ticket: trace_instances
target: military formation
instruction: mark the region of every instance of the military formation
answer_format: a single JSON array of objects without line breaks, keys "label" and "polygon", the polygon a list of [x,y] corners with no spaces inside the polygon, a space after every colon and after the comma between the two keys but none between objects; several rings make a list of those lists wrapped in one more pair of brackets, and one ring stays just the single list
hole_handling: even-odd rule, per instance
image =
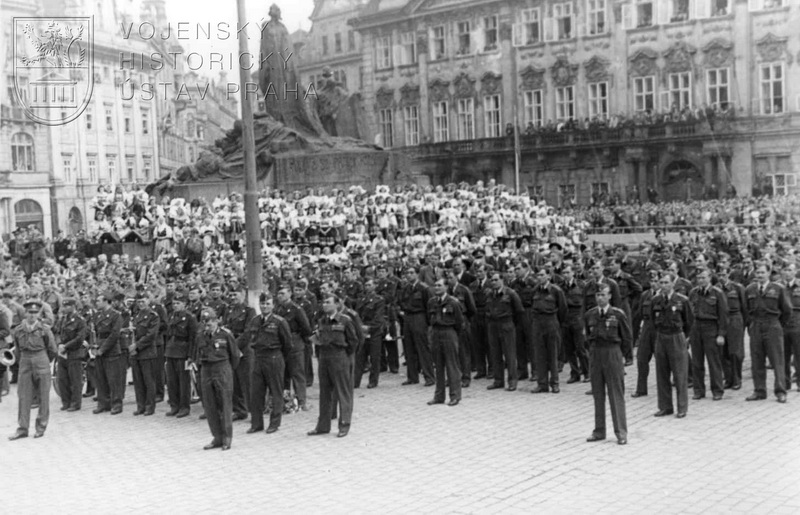
[{"label": "military formation", "polygon": [[[265,268],[265,288],[251,297],[259,309],[252,309],[235,260],[213,272],[155,275],[146,283],[90,279],[93,274],[43,272],[20,284],[5,279],[0,317],[0,339],[14,360],[9,376],[19,395],[18,428],[10,440],[29,436],[31,408],[38,405],[34,437],[44,436],[49,420],[49,391],[53,372],[63,411],[82,411],[85,398],[95,401],[92,414],[121,415],[132,382],[136,416],[154,416],[157,403],[168,403],[167,417],[188,418],[197,403],[214,439],[205,448],[231,449],[235,421],[250,420],[246,434],[279,431],[284,413],[309,410],[308,391],[317,381],[320,401],[317,424],[307,435],[327,435],[336,419],[339,438],[349,435],[355,387],[379,388],[381,374],[399,374],[403,359],[405,378],[401,389],[434,386],[428,405],[458,406],[464,391],[483,379],[488,390],[515,392],[528,379],[533,394],[559,394],[562,387],[582,384],[594,398],[595,424],[588,442],[606,439],[606,398],[618,444],[627,444],[625,366],[636,367],[637,381],[631,397],[643,401],[653,360],[657,386],[656,417],[687,417],[690,399],[722,399],[727,389],[741,389],[745,329],[748,333],[754,390],[747,401],[766,400],[768,368],[773,372],[772,394],[785,404],[800,354],[800,289],[793,249],[786,241],[764,248],[708,238],[672,244],[661,240],[638,249],[553,243],[516,252],[512,247],[452,255],[362,260],[343,265],[292,262]],[[560,381],[568,366],[566,386]]]}]

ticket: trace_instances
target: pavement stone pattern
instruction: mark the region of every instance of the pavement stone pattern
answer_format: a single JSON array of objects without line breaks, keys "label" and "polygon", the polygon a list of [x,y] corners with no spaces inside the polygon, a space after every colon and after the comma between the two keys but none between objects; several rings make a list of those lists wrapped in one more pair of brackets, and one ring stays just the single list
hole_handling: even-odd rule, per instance
[{"label": "pavement stone pattern", "polygon": [[752,390],[748,359],[741,391],[726,390],[723,401],[691,400],[687,419],[653,418],[656,407],[654,361],[651,365],[649,396],[632,400],[637,366],[626,367],[626,402],[629,431],[628,446],[617,445],[608,413],[608,439],[594,444],[585,441],[593,429],[593,402],[586,383],[566,384],[568,365],[561,377],[561,394],[529,394],[535,383],[521,381],[517,392],[487,391],[488,379],[474,380],[457,407],[425,405],[433,397],[433,387],[401,386],[405,374],[382,374],[379,388],[356,390],[352,429],[345,439],[331,435],[308,437],[305,433],[315,427],[318,405],[318,386],[309,389],[310,411],[286,415],[278,433],[245,435],[250,421],[235,422],[231,451],[201,449],[212,439],[206,422],[199,420],[200,404],[193,405],[190,418],[166,418],[167,403],[159,403],[155,417],[134,417],[133,389],[129,386],[122,415],[92,414],[95,403],[88,401],[78,413],[59,412],[60,401],[51,390],[51,421],[44,439],[6,440],[16,429],[16,386],[0,405],[0,513],[172,513],[435,513],[752,513],[800,514],[800,393],[794,388],[783,406],[771,395],[766,401],[744,402]]}]

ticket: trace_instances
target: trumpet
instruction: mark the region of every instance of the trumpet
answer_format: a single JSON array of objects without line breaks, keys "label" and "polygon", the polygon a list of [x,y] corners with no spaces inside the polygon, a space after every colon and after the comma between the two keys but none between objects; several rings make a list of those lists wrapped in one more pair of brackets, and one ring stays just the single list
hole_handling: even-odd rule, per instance
[{"label": "trumpet", "polygon": [[12,344],[11,346],[2,350],[2,355],[0,355],[0,364],[6,367],[12,367],[16,362],[16,345]]}]

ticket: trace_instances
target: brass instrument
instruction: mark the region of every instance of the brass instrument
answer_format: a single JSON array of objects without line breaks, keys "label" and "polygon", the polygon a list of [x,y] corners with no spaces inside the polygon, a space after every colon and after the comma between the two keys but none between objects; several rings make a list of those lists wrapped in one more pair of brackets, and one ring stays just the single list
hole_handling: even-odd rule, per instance
[{"label": "brass instrument", "polygon": [[2,350],[2,354],[0,357],[0,364],[1,364],[8,368],[12,366],[16,363],[17,358],[16,353],[16,345],[12,344],[11,346]]}]

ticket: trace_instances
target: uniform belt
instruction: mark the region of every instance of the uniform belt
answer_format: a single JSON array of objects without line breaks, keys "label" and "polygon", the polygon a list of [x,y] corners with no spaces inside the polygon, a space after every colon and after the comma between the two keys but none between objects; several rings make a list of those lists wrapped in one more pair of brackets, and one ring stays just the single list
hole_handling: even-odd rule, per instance
[{"label": "uniform belt", "polygon": [[46,351],[46,349],[42,349],[40,350],[33,351],[29,350],[20,350],[21,356],[33,356],[41,353]]},{"label": "uniform belt", "polygon": [[596,341],[592,344],[596,347],[607,347],[620,346],[622,345],[618,342],[610,342],[600,341]]},{"label": "uniform belt", "polygon": [[282,350],[278,348],[256,348],[255,347],[254,352],[256,356],[271,354],[280,353],[282,352]]},{"label": "uniform belt", "polygon": [[674,330],[666,330],[658,329],[655,331],[659,334],[668,335],[674,335],[683,334],[683,330],[682,329]]}]

